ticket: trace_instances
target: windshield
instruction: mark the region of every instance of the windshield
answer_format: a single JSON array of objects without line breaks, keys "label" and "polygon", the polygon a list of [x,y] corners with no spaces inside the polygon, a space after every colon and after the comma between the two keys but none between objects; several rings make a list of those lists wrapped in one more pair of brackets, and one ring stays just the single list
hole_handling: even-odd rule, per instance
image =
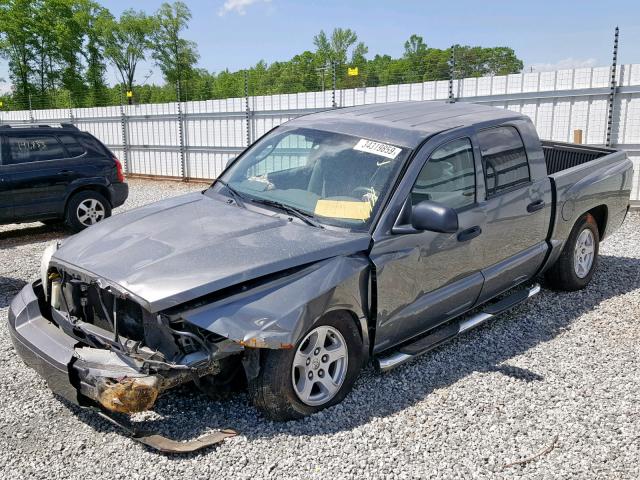
[{"label": "windshield", "polygon": [[358,229],[367,229],[399,168],[409,154],[409,149],[367,139],[312,129],[294,129],[284,130],[280,128],[266,136],[250,148],[221,178],[222,182],[213,185],[215,190],[225,193],[226,188],[223,182],[247,200],[275,202],[294,209],[323,223]]}]

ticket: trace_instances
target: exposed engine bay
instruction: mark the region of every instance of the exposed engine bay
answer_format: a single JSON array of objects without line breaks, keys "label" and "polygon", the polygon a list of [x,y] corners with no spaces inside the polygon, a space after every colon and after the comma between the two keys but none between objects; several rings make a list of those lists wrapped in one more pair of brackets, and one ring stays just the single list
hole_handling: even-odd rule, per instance
[{"label": "exposed engine bay", "polygon": [[172,319],[165,315],[149,313],[122,292],[100,280],[95,280],[59,268],[48,271],[43,286],[51,321],[67,334],[82,343],[75,349],[76,359],[71,366],[79,392],[112,412],[129,413],[149,410],[162,392],[185,382],[194,381],[198,384],[203,377],[214,377],[224,372],[222,367],[233,368],[230,361],[221,361],[235,354],[236,367],[244,347],[219,335],[201,329],[178,318]]}]

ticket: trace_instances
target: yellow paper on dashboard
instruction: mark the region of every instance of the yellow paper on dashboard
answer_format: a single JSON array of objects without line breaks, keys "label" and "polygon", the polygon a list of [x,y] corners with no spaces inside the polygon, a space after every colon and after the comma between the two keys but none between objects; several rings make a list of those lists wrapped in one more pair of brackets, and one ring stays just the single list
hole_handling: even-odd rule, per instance
[{"label": "yellow paper on dashboard", "polygon": [[331,200],[318,200],[314,213],[320,216],[344,219],[359,220],[365,221],[370,217],[372,209],[372,204],[368,201],[353,201]]}]

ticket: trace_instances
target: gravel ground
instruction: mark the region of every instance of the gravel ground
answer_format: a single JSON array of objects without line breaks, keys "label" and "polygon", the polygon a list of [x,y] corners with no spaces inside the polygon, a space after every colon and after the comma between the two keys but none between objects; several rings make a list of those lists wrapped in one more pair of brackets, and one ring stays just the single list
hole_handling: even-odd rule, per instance
[{"label": "gravel ground", "polygon": [[[38,274],[40,256],[48,241],[64,236],[64,232],[35,224],[0,227],[0,407],[0,478],[203,478],[544,478],[640,478],[640,215],[632,214],[620,231],[602,245],[600,266],[590,287],[579,293],[556,293],[545,290],[534,299],[480,328],[388,374],[380,375],[369,369],[362,373],[353,392],[342,404],[301,421],[278,424],[264,420],[242,395],[215,403],[188,386],[162,397],[155,412],[135,417],[172,438],[192,438],[219,428],[234,427],[240,435],[201,453],[184,456],[159,455],[129,439],[90,412],[82,411],[54,397],[40,378],[22,364],[11,346],[6,327],[7,304],[18,289]],[[203,187],[169,182],[131,181],[131,195],[127,208]]]}]

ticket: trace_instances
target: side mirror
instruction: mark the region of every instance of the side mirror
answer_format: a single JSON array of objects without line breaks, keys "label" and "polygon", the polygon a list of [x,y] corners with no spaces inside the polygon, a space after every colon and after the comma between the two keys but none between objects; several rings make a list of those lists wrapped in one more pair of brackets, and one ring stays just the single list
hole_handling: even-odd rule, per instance
[{"label": "side mirror", "polygon": [[431,231],[443,233],[453,233],[457,232],[459,227],[458,220],[458,216],[455,210],[451,208],[435,202],[425,200],[412,207],[411,215],[411,225],[415,230],[424,231]]},{"label": "side mirror", "polygon": [[224,168],[227,169],[232,162],[237,158],[235,157],[231,157],[226,163]]}]

